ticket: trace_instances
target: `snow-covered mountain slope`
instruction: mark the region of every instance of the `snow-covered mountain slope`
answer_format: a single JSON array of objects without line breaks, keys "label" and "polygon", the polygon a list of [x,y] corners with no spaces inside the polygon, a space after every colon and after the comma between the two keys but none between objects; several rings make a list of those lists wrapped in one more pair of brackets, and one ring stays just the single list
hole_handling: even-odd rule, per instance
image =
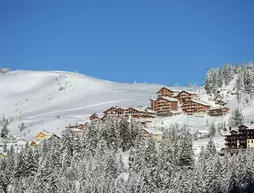
[{"label": "snow-covered mountain slope", "polygon": [[18,71],[13,71],[0,76],[0,85],[1,93],[0,98],[1,102],[0,109],[0,114],[13,119],[13,122],[8,126],[11,132],[18,135],[19,133],[18,125],[23,121],[27,127],[24,132],[28,133],[25,139],[32,139],[37,131],[47,130],[53,132],[60,132],[66,125],[83,122],[94,112],[102,112],[108,108],[116,105],[124,107],[143,105],[150,105],[149,98],[154,97],[161,86],[160,85],[138,84],[124,84],[101,80],[75,73],[56,71],[58,72]]},{"label": "snow-covered mountain slope", "polygon": [[[0,85],[1,93],[0,98],[1,102],[0,107],[0,114],[13,119],[13,122],[8,126],[12,134],[19,136],[24,133],[27,135],[21,137],[31,141],[38,132],[44,130],[51,132],[60,133],[68,124],[84,123],[93,112],[102,112],[112,106],[129,107],[131,106],[150,105],[149,98],[155,98],[157,92],[163,85],[139,84],[128,84],[118,83],[102,80],[71,72],[53,71],[15,71],[0,75]],[[164,118],[157,118],[153,120],[152,126],[169,128],[171,124],[177,123],[181,125],[185,125],[193,132],[200,130],[207,130],[211,123],[217,124],[223,122],[227,122],[229,116],[219,117],[212,117],[205,115],[195,115],[189,116],[181,115]],[[227,102],[227,106],[232,110],[238,106],[234,93],[235,79],[229,85],[221,88],[220,94],[223,100]],[[199,99],[215,106],[215,103],[210,96],[208,96],[203,88],[197,88]],[[254,119],[252,116],[254,107],[251,105],[241,107],[246,121],[253,121]],[[26,128],[23,132],[20,132],[18,127],[22,122],[25,122]],[[177,90],[189,89],[185,87],[171,87]],[[223,136],[217,140],[223,145]]]}]

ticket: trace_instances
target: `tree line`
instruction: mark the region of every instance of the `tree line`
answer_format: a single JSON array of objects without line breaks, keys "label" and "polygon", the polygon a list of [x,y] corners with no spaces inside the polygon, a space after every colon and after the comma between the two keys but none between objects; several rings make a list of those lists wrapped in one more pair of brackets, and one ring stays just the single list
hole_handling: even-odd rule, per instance
[{"label": "tree line", "polygon": [[[193,135],[186,131],[176,132],[174,128],[169,131],[164,132],[163,138],[160,142],[156,142],[150,137],[144,137],[143,133],[142,126],[139,122],[129,121],[125,118],[121,118],[109,117],[105,123],[92,124],[86,125],[85,129],[83,133],[77,133],[67,128],[63,133],[61,138],[43,142],[39,147],[35,148],[28,145],[20,152],[15,152],[12,147],[8,152],[8,157],[0,159],[0,192],[9,193],[92,193],[139,193],[137,192],[148,193],[185,193],[189,192],[193,193],[208,192],[206,193],[245,192],[253,192],[254,155],[253,151],[241,152],[237,155],[232,155],[219,156],[216,151],[215,145],[211,138],[206,147],[202,147],[199,155],[194,155],[193,148]],[[123,162],[123,155],[128,155],[128,163]]]},{"label": "tree line", "polygon": [[207,93],[210,94],[216,95],[218,93],[218,89],[219,89],[223,86],[228,86],[231,82],[231,81],[235,79],[236,81],[233,86],[232,88],[235,92],[237,99],[239,103],[247,103],[247,104],[252,100],[254,93],[254,70],[252,61],[251,60],[248,64],[244,64],[244,63],[240,65],[237,63],[233,66],[232,64],[225,64],[223,67],[219,68],[213,68],[209,69],[206,75],[205,80],[204,88],[205,88]]}]

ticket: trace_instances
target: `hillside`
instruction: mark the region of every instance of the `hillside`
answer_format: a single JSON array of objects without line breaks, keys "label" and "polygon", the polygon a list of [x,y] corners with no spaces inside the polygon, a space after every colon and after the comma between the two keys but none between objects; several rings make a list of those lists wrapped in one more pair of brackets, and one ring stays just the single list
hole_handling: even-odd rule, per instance
[{"label": "hillside", "polygon": [[13,119],[13,122],[8,126],[12,133],[19,135],[18,125],[23,121],[26,126],[25,132],[29,134],[25,138],[29,140],[34,137],[37,131],[45,129],[51,132],[60,132],[66,125],[83,122],[94,112],[101,112],[109,107],[117,105],[125,107],[126,106],[149,105],[149,98],[154,97],[157,90],[161,87],[160,85],[138,84],[124,84],[101,80],[75,73],[69,72],[48,72],[26,71],[15,71],[0,75],[1,102],[0,109],[0,114]]},{"label": "hillside", "polygon": [[[68,124],[84,123],[93,112],[102,112],[112,106],[126,107],[151,105],[149,99],[156,97],[156,92],[162,87],[161,85],[141,84],[126,84],[107,81],[90,77],[77,73],[57,71],[14,71],[0,75],[1,101],[0,110],[0,114],[13,120],[9,126],[8,126],[12,134],[23,137],[27,140],[33,139],[36,133],[45,129],[50,132],[60,133]],[[229,115],[222,117],[211,117],[204,114],[188,115],[181,114],[177,116],[153,119],[152,126],[157,127],[162,127],[167,129],[173,124],[184,125],[193,133],[199,130],[208,130],[210,123],[217,125],[224,122],[227,123]],[[237,74],[228,85],[224,85],[217,89],[220,91],[215,95],[208,95],[203,87],[197,88],[198,98],[214,106],[218,98],[226,103],[228,107],[232,110],[239,106],[236,99],[235,91]],[[253,103],[246,105],[240,104],[246,122],[252,121]],[[223,137],[218,136],[214,140],[220,148],[224,143]],[[18,127],[24,121],[26,128],[21,133]],[[183,87],[172,87],[177,90],[188,89]],[[207,140],[203,142],[197,143],[197,148]]]}]

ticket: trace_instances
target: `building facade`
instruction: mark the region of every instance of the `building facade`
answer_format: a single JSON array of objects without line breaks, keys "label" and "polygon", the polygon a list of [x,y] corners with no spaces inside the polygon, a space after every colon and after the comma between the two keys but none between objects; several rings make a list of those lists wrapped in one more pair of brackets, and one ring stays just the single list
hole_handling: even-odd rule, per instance
[{"label": "building facade", "polygon": [[179,101],[181,104],[182,104],[195,98],[196,96],[197,98],[197,93],[192,92],[188,91],[184,91],[184,90],[180,92],[176,97]]},{"label": "building facade", "polygon": [[208,110],[208,115],[213,116],[221,116],[225,115],[229,112],[229,108],[225,107],[214,107],[216,108],[212,108]]},{"label": "building facade", "polygon": [[254,124],[252,123],[247,125],[242,125],[237,128],[235,128],[231,129],[230,133],[226,134],[225,135],[225,141],[226,148],[227,150],[242,149],[247,149],[254,148]]},{"label": "building facade", "polygon": [[186,101],[188,102],[183,103],[182,107],[182,111],[186,114],[189,115],[191,115],[195,113],[207,112],[207,111],[210,107],[211,106],[200,101],[198,101],[191,99],[193,100]]},{"label": "building facade", "polygon": [[156,99],[156,103],[157,105],[155,111],[156,111],[158,116],[169,116],[171,111],[177,111],[178,109],[178,100],[174,98],[170,97],[167,97],[161,96]]},{"label": "building facade", "polygon": [[171,88],[166,87],[162,87],[157,93],[158,97],[160,96],[171,97],[176,97],[180,92],[180,91],[169,89]]}]

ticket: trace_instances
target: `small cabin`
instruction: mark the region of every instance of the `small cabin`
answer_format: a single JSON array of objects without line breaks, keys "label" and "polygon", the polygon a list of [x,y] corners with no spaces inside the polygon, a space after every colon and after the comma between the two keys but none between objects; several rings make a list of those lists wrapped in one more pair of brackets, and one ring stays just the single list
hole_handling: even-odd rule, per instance
[{"label": "small cabin", "polygon": [[153,140],[158,141],[162,140],[163,134],[163,132],[157,129],[153,128],[143,128],[143,136],[146,138],[151,136]]},{"label": "small cabin", "polygon": [[40,140],[45,139],[47,140],[48,139],[53,135],[47,132],[39,132],[35,137],[36,140]]},{"label": "small cabin", "polygon": [[40,142],[41,144],[42,140],[33,140],[30,144],[30,146],[36,147],[40,146]]}]

